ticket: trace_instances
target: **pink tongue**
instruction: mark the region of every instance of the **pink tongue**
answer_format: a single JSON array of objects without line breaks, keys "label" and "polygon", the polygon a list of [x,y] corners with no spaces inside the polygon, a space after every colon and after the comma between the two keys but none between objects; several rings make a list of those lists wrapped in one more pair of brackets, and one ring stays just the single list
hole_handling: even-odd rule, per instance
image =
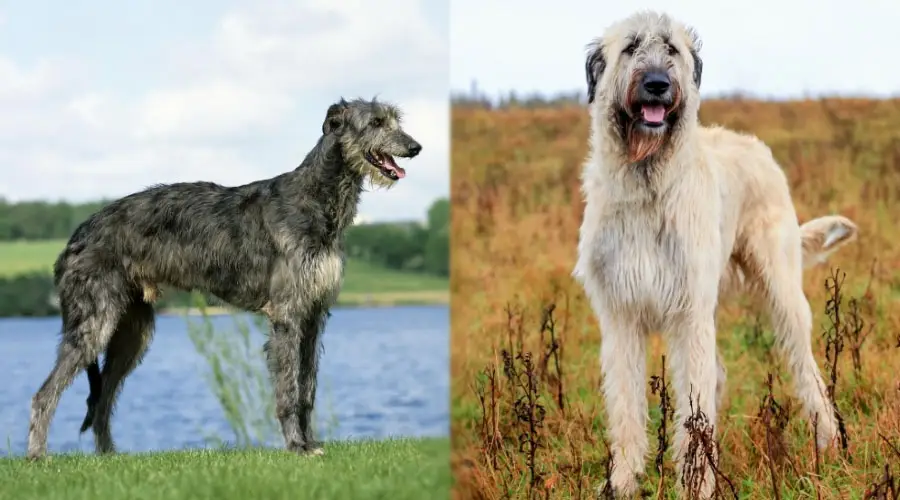
[{"label": "pink tongue", "polygon": [[643,105],[641,109],[642,117],[645,121],[652,123],[659,123],[663,121],[665,114],[665,110],[664,106],[660,105]]},{"label": "pink tongue", "polygon": [[384,160],[384,166],[388,169],[394,171],[397,175],[398,178],[404,178],[406,174],[404,169],[398,166],[390,155],[385,155]]}]

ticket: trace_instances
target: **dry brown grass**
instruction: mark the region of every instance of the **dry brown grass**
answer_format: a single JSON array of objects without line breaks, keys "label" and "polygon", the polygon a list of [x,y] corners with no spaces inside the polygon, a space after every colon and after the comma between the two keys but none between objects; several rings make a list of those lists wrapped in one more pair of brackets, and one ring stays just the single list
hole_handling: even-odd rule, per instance
[{"label": "dry brown grass", "polygon": [[[586,151],[589,118],[581,107],[490,110],[455,105],[452,115],[452,439],[456,498],[590,498],[609,471],[599,379],[599,329],[579,285],[571,277],[583,207],[578,178]],[[721,461],[720,490],[724,498],[869,498],[897,500],[900,492],[900,176],[900,100],[825,100],[779,103],[740,100],[704,102],[700,120],[756,134],[768,144],[787,173],[800,220],[837,211],[858,223],[861,239],[832,258],[829,264],[806,272],[805,287],[815,314],[814,344],[816,356],[834,394],[846,428],[847,450],[816,454],[809,424],[799,417],[786,371],[774,351],[770,325],[749,300],[727,303],[721,307],[718,338],[728,369],[728,385],[717,432]],[[656,335],[649,344],[651,427],[658,443],[657,462],[648,457],[645,492],[653,498],[674,498],[675,476],[667,448],[673,427],[666,399],[671,390],[660,371],[665,347]]]}]

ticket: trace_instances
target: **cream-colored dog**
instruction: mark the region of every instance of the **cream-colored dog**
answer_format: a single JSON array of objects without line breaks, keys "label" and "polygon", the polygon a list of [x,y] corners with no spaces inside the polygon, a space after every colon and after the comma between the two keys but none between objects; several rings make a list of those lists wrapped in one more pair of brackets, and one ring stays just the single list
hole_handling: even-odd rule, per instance
[{"label": "cream-colored dog", "polygon": [[[817,419],[817,444],[822,449],[834,443],[837,433],[836,418],[811,348],[812,313],[802,287],[802,267],[824,261],[829,254],[856,236],[857,226],[842,216],[825,216],[799,226],[785,176],[766,145],[754,137],[698,124],[702,64],[696,32],[664,14],[642,11],[615,24],[589,47],[586,69],[592,130],[589,155],[582,175],[586,202],[574,275],[582,283],[599,320],[602,333],[601,359],[608,426],[613,456],[612,486],[617,495],[630,496],[637,490],[648,450],[645,345],[649,331],[662,331],[666,340],[671,378],[676,395],[676,427],[674,445],[678,472],[683,471],[687,437],[684,424],[693,409],[702,411],[713,425],[726,373],[717,354],[715,316],[720,288],[746,284],[760,291],[770,309],[779,346],[792,373],[797,394],[809,419]],[[703,495],[711,495],[714,480],[710,464],[700,464],[704,479]]]}]

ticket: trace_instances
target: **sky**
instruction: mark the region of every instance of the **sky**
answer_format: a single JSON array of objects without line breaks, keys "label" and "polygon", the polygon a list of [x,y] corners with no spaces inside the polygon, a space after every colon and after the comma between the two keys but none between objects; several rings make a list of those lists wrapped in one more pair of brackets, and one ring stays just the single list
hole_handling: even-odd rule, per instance
[{"label": "sky", "polygon": [[359,215],[373,221],[424,219],[431,202],[449,193],[449,29],[447,0],[302,0],[298,1],[176,0],[77,0],[66,2],[43,0],[0,0],[0,196],[12,201],[40,199],[78,202],[123,196],[157,183],[205,180],[233,186],[293,170],[318,140],[327,107],[341,97],[377,97],[397,104],[405,111],[404,128],[424,146],[416,159],[400,161],[408,175],[392,189],[364,193]]},{"label": "sky", "polygon": [[398,103],[405,111],[405,128],[425,146],[420,157],[402,163],[409,175],[392,189],[367,192],[359,211],[366,221],[423,219],[430,203],[449,193],[449,90],[468,92],[474,82],[486,94],[584,92],[584,46],[613,22],[641,8],[662,9],[698,29],[703,41],[703,95],[740,91],[764,97],[790,98],[821,94],[896,95],[900,89],[900,68],[893,48],[900,1],[874,0],[850,3],[833,0],[758,0],[742,3],[701,0],[636,1],[530,0],[192,0],[134,0],[0,1],[0,196],[12,201],[37,199],[83,201],[122,196],[156,183],[204,180],[236,185],[279,174],[297,166],[318,138],[326,107],[340,97],[375,97]]},{"label": "sky", "polygon": [[792,98],[825,94],[900,96],[900,65],[897,60],[897,24],[900,19],[900,0],[758,0],[742,2],[705,0],[618,1],[548,0],[451,0],[451,90],[467,92],[475,80],[479,90],[492,97],[514,90],[522,94],[585,91],[584,62],[586,45],[609,25],[640,9],[662,10],[697,29],[703,42],[701,53],[704,62],[701,95],[713,95],[738,91],[768,98]]}]

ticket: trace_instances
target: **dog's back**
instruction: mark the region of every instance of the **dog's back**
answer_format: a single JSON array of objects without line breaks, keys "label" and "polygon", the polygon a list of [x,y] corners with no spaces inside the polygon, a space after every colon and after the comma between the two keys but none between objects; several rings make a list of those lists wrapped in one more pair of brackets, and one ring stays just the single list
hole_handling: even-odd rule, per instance
[{"label": "dog's back", "polygon": [[[698,128],[699,143],[704,152],[714,160],[710,164],[719,167],[720,189],[723,197],[729,198],[729,202],[724,204],[723,227],[726,232],[733,232],[735,239],[735,248],[723,275],[720,291],[729,294],[743,288],[746,280],[744,263],[742,259],[742,246],[763,230],[765,225],[780,224],[787,218],[797,220],[786,175],[773,156],[769,147],[755,136],[744,134],[718,126]],[[852,221],[840,215],[829,215],[813,219],[799,226],[803,267],[810,267],[824,262],[835,251],[855,239],[858,229]]]},{"label": "dog's back", "polygon": [[[233,290],[266,287],[274,245],[264,226],[261,203],[265,188],[252,185],[233,188],[205,182],[155,186],[114,201],[92,215],[76,229],[56,262],[54,272],[57,286],[67,273],[76,272],[97,275],[117,269],[125,273],[125,281],[134,286],[152,288],[165,284],[186,290],[204,289],[240,306],[257,304],[243,304],[243,297],[234,294]],[[239,271],[243,287],[234,287],[233,272]],[[255,289],[253,295],[261,295]]]}]

